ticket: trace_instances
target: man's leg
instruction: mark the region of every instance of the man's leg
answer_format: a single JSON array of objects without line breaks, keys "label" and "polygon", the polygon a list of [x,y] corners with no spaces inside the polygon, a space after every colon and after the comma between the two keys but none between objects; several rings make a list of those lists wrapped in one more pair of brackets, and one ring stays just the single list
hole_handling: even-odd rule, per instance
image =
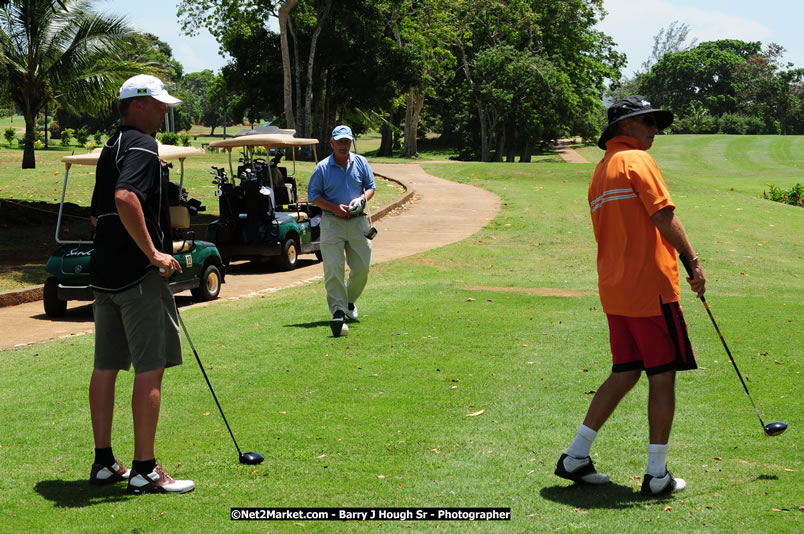
[{"label": "man's leg", "polygon": [[346,261],[350,269],[349,278],[346,285],[348,303],[354,303],[362,293],[366,285],[370,268],[371,254],[371,241],[367,239],[364,235],[368,228],[368,222],[364,217],[350,225],[349,239],[345,245]]},{"label": "man's leg", "polygon": [[104,448],[111,447],[111,438],[114,408],[115,386],[119,369],[108,370],[94,369],[91,379],[89,390],[89,400],[95,448]]},{"label": "man's leg", "polygon": [[134,455],[134,461],[143,461],[155,459],[154,444],[161,403],[161,386],[164,368],[160,368],[135,375],[132,399],[132,409],[134,424],[134,436],[135,440]]},{"label": "man's leg", "polygon": [[321,223],[321,241],[320,245],[323,262],[325,287],[327,295],[328,306],[331,314],[335,314],[336,310],[346,311],[348,302],[345,280],[345,255],[344,250],[345,236],[342,232],[342,222],[336,216],[325,214]]},{"label": "man's leg", "polygon": [[621,372],[613,372],[601,386],[596,393],[588,410],[585,418],[583,424],[595,431],[599,430],[607,420],[616,408],[622,399],[634,386],[638,381],[641,374],[641,369]]},{"label": "man's leg", "polygon": [[610,483],[608,475],[599,473],[595,470],[590,457],[590,450],[598,431],[610,416],[624,396],[630,391],[640,378],[641,369],[621,372],[613,372],[600,387],[593,398],[583,423],[579,428],[575,438],[565,454],[560,457],[555,474],[574,481],[597,485],[601,485]]},{"label": "man's leg", "polygon": [[659,444],[664,444],[668,443],[674,416],[675,404],[675,396],[674,389],[676,372],[673,370],[648,377],[649,385],[649,403],[648,412],[650,431],[650,443]]},{"label": "man's leg", "polygon": [[649,434],[650,441],[648,465],[642,486],[641,493],[648,496],[664,495],[684,490],[686,486],[685,480],[675,477],[667,470],[666,457],[669,447],[668,443],[674,416],[675,404],[675,394],[674,390],[676,370],[672,370],[649,376],[649,401],[648,412],[650,429]]}]

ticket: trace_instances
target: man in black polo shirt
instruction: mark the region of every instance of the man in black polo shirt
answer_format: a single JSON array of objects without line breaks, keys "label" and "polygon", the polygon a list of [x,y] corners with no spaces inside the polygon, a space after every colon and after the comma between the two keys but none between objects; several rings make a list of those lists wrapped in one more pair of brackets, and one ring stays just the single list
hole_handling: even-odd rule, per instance
[{"label": "man in black polo shirt", "polygon": [[[130,493],[184,493],[195,489],[192,480],[174,480],[155,463],[154,442],[160,408],[162,379],[165,368],[183,363],[176,307],[167,279],[182,268],[172,254],[171,226],[167,198],[168,178],[162,176],[157,143],[154,137],[169,106],[179,105],[181,101],[169,95],[161,81],[153,76],[139,75],[128,79],[120,89],[118,102],[123,124],[106,143],[99,158],[92,201],[92,215],[97,221],[95,245],[90,264],[91,281],[95,295],[94,312],[96,335],[94,368],[89,389],[90,408],[95,445],[95,460],[91,470],[90,484],[103,484],[127,480]],[[126,470],[112,453],[111,438],[116,378],[120,370],[127,370],[133,365],[135,372],[132,399],[134,431],[134,458],[131,471]]]}]

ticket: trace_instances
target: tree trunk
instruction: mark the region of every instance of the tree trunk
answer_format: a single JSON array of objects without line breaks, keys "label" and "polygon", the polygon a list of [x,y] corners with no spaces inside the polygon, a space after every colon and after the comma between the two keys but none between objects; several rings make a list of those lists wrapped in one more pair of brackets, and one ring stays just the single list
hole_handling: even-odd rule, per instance
[{"label": "tree trunk", "polygon": [[506,144],[506,132],[504,127],[500,132],[497,138],[495,158],[494,159],[495,162],[502,162]]},{"label": "tree trunk", "polygon": [[312,106],[313,84],[313,72],[317,42],[322,30],[331,10],[332,0],[326,0],[321,12],[319,13],[317,25],[311,38],[307,69],[307,85],[305,93],[305,112],[303,126],[302,137],[310,137],[312,129]]},{"label": "tree trunk", "polygon": [[520,156],[519,163],[530,163],[532,160],[531,156],[532,150],[531,143],[527,141],[523,141],[520,150]]},{"label": "tree trunk", "polygon": [[417,144],[417,139],[418,125],[420,118],[420,114],[423,107],[424,98],[424,94],[417,92],[415,88],[411,87],[407,97],[404,144],[404,157],[418,157]]},{"label": "tree trunk", "polygon": [[34,139],[35,133],[35,114],[30,116],[30,113],[26,113],[25,118],[26,127],[24,141],[24,149],[22,163],[22,169],[34,169],[36,165],[35,164]]},{"label": "tree trunk", "polygon": [[283,77],[284,83],[283,87],[284,95],[284,108],[288,128],[296,129],[295,118],[293,110],[292,86],[291,71],[287,33],[288,17],[289,13],[296,5],[299,0],[286,0],[279,9],[279,16],[280,38],[283,68]]},{"label": "tree trunk", "polygon": [[302,98],[303,93],[301,77],[302,73],[300,65],[299,48],[297,36],[293,22],[290,18],[288,21],[288,27],[293,43],[294,78],[295,110],[296,116],[294,117],[296,125],[302,122],[299,114],[303,111]]},{"label": "tree trunk", "polygon": [[481,144],[481,162],[489,162],[489,137],[488,118],[487,113],[480,104],[476,104],[479,112]]}]

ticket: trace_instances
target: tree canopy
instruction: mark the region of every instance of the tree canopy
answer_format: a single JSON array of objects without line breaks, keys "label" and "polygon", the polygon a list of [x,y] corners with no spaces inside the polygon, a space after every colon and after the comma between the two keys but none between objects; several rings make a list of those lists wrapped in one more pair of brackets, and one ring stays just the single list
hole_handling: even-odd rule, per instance
[{"label": "tree canopy", "polygon": [[98,111],[114,99],[120,84],[134,70],[130,63],[109,61],[109,57],[122,50],[124,41],[132,32],[122,19],[98,15],[90,11],[86,0],[65,0],[63,8],[48,0],[12,0],[0,15],[0,67],[7,78],[12,99],[25,118],[26,128],[22,168],[35,168],[35,159],[33,146],[36,115],[49,103],[56,103],[75,113]]},{"label": "tree canopy", "polygon": [[[233,60],[224,70],[227,88],[251,108],[249,114],[279,114],[283,123],[294,127],[303,135],[327,139],[333,123],[348,120],[357,131],[370,126],[381,128],[384,148],[390,146],[390,136],[404,130],[404,155],[416,156],[420,120],[426,115],[428,124],[440,126],[443,134],[482,147],[472,155],[485,160],[516,150],[526,156],[532,146],[569,134],[589,135],[596,130],[606,80],[618,80],[624,60],[609,37],[595,30],[596,23],[605,15],[602,0],[366,0],[359,2],[334,2],[330,0],[180,0],[179,14],[187,34],[206,26]],[[280,16],[280,35],[269,30],[269,17]]]}]

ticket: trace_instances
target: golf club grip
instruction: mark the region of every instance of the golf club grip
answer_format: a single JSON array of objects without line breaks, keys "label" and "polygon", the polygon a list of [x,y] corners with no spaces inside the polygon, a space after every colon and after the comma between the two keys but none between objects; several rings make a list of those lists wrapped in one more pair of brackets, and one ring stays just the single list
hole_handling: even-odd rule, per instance
[{"label": "golf club grip", "polygon": [[[690,279],[694,279],[694,277],[690,263],[689,258],[685,254],[681,253],[679,257]],[[705,298],[702,294],[700,298],[702,302],[705,302]]]},{"label": "golf club grip", "polygon": [[689,278],[694,278],[694,277],[691,266],[689,260],[685,254],[681,253],[679,257],[687,273]]}]

